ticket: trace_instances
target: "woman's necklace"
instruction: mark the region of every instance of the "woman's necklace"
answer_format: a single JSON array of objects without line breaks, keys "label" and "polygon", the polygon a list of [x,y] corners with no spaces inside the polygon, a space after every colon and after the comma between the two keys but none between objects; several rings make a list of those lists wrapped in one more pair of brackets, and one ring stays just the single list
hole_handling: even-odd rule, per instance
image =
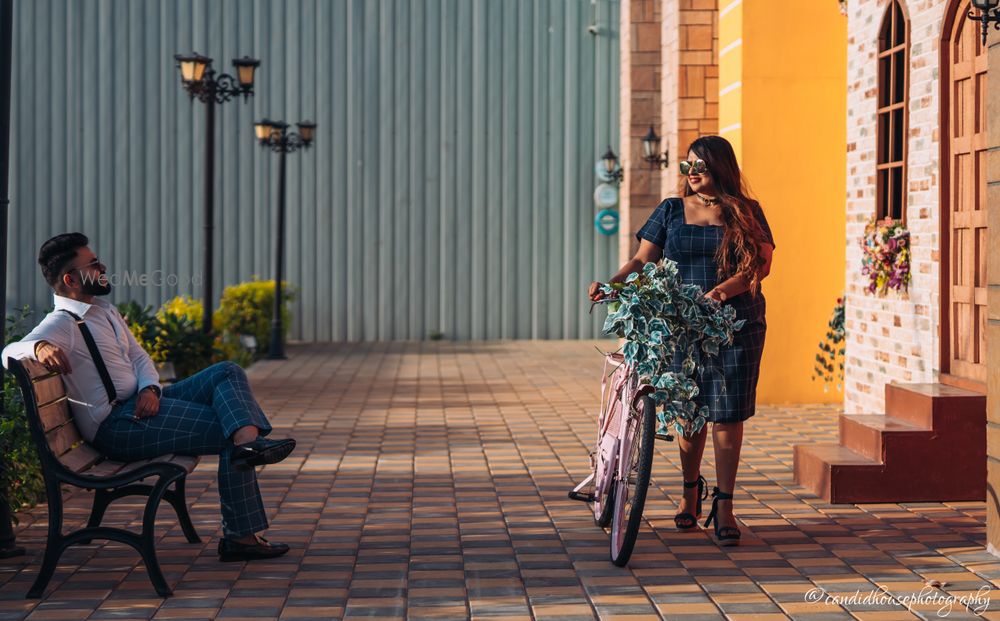
[{"label": "woman's necklace", "polygon": [[717,197],[706,196],[696,192],[696,194],[706,207],[716,205],[720,203],[720,199]]}]

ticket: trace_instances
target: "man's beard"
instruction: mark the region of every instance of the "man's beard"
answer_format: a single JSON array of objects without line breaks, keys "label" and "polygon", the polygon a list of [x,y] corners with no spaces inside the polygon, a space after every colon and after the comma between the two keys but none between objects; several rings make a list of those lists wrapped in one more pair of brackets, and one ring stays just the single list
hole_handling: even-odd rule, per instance
[{"label": "man's beard", "polygon": [[84,294],[98,296],[104,296],[109,294],[112,289],[110,282],[106,284],[101,284],[100,277],[93,279],[87,279],[82,282],[81,289]]}]

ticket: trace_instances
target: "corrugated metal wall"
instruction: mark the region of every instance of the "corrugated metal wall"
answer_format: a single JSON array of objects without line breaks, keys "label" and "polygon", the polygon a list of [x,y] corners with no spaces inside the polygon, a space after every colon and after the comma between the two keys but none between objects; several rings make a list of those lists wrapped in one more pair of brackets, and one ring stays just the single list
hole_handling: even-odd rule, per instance
[{"label": "corrugated metal wall", "polygon": [[[277,158],[254,144],[251,121],[266,116],[293,122],[307,117],[319,123],[314,149],[289,156],[287,275],[299,290],[292,338],[316,341],[422,339],[437,330],[454,339],[593,337],[599,335],[599,319],[586,315],[585,284],[615,271],[617,242],[594,231],[594,162],[608,144],[617,144],[618,61],[617,0],[34,0],[15,2],[12,192],[9,305],[48,306],[52,299],[35,263],[38,245],[52,234],[69,230],[86,231],[96,252],[116,272],[176,274],[180,281],[157,287],[119,286],[114,299],[156,304],[179,293],[201,295],[200,287],[184,282],[202,270],[204,105],[190,103],[180,86],[172,55],[195,50],[216,58],[216,68],[231,72],[230,58],[247,54],[262,59],[254,97],[217,108],[216,161],[216,298],[224,285],[272,273]],[[587,30],[596,21],[599,35]]]}]

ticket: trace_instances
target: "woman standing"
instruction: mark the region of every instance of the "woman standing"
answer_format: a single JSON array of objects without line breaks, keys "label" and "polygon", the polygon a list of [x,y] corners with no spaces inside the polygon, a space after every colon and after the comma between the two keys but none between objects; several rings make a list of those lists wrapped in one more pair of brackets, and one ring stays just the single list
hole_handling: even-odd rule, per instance
[{"label": "woman standing", "polygon": [[[699,382],[698,406],[707,405],[712,426],[717,483],[713,491],[713,505],[705,526],[710,526],[714,518],[716,538],[721,545],[738,545],[741,534],[733,514],[732,500],[742,441],[743,422],[754,414],[757,382],[766,329],[764,296],[760,293],[760,281],[769,274],[774,241],[760,205],[749,196],[731,144],[720,136],[705,136],[693,141],[685,161],[680,162],[680,173],[684,175],[682,197],[664,199],[637,234],[640,243],[638,251],[609,281],[620,282],[648,262],[656,262],[663,256],[676,262],[682,282],[700,285],[708,298],[734,306],[737,319],[746,319],[744,327],[736,334],[732,345],[720,348],[718,359],[725,379],[725,394],[711,381]],[[684,481],[684,495],[674,522],[679,530],[694,529],[701,514],[702,499],[707,498],[706,482],[699,472],[707,435],[707,425],[698,434],[678,437]],[[601,299],[600,283],[592,283],[589,290],[590,299]]]}]

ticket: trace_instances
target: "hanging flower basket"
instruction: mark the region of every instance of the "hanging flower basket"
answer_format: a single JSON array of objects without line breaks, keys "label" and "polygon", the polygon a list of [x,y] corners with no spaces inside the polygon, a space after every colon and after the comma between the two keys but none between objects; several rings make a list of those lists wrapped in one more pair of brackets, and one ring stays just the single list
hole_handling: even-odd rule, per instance
[{"label": "hanging flower basket", "polygon": [[910,244],[910,235],[902,223],[889,218],[879,221],[873,217],[866,226],[864,235],[859,241],[863,251],[862,262],[862,274],[868,277],[869,281],[865,289],[866,294],[884,296],[890,289],[906,294],[911,279],[910,264],[911,257]]}]

